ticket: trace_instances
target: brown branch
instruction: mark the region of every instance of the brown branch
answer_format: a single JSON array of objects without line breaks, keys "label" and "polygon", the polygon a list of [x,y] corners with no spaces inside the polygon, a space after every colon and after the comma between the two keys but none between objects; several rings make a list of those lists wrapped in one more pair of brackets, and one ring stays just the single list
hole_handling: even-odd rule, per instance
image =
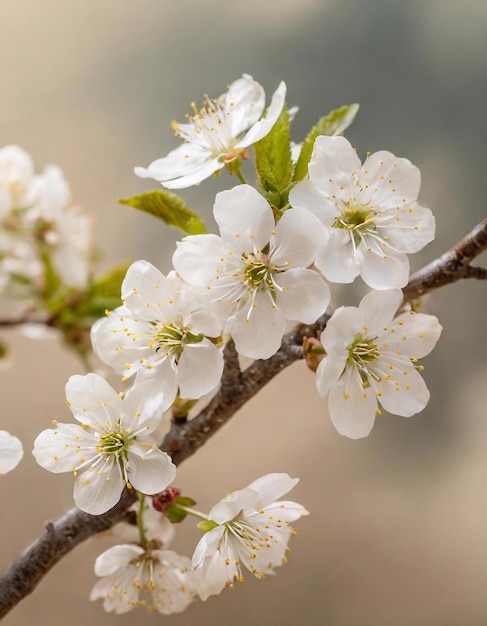
[{"label": "brown branch", "polygon": [[457,281],[463,278],[487,279],[487,269],[470,265],[471,261],[487,249],[487,219],[484,219],[467,235],[451,249],[412,275],[408,284],[403,290],[405,301],[410,301],[443,286]]},{"label": "brown branch", "polygon": [[[277,374],[302,356],[302,337],[318,333],[325,325],[330,316],[325,314],[311,327],[300,326],[284,337],[280,350],[270,359],[256,361],[243,372],[240,371],[237,352],[232,341],[225,347],[225,366],[220,390],[203,410],[194,418],[186,423],[174,422],[161,447],[170,454],[177,465],[193,454],[249,400]],[[31,593],[46,574],[62,557],[87,538],[104,530],[121,520],[127,509],[136,499],[134,492],[125,490],[121,500],[111,511],[99,516],[93,516],[74,508],[55,522],[47,525],[43,532],[12,564],[0,580],[0,619],[26,596]]]},{"label": "brown branch", "polygon": [[[203,410],[190,422],[174,421],[161,447],[170,454],[177,465],[193,454],[211,438],[235,413],[276,375],[296,360],[303,358],[302,342],[304,337],[318,337],[331,315],[327,313],[311,326],[300,326],[284,337],[280,350],[270,359],[256,361],[243,372],[240,371],[238,356],[232,341],[225,348],[225,366],[220,390]],[[6,615],[17,603],[34,590],[37,585],[47,573],[62,557],[87,538],[110,527],[122,519],[127,509],[135,500],[135,493],[125,490],[121,500],[111,511],[99,516],[91,516],[74,508],[56,522],[48,524],[38,539],[15,560],[0,581],[0,618]],[[487,218],[479,224],[463,239],[450,250],[414,274],[404,289],[405,300],[409,301],[440,287],[463,278],[487,279],[487,268],[470,265],[471,261],[487,248]],[[11,324],[0,320],[0,326]]]}]

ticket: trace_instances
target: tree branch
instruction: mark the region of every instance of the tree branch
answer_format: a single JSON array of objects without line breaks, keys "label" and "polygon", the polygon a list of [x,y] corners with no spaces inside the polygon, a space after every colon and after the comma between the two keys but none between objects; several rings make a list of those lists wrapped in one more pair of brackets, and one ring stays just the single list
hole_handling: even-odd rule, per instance
[{"label": "tree branch", "polygon": [[[303,358],[303,337],[318,337],[331,315],[326,313],[315,324],[307,326],[301,325],[284,337],[279,351],[269,359],[256,361],[244,371],[240,371],[238,355],[231,340],[225,347],[225,365],[220,389],[206,407],[194,418],[187,422],[174,421],[161,447],[172,456],[177,466],[198,450],[250,399],[254,397],[274,376],[297,360]],[[19,602],[32,591],[46,574],[62,557],[87,538],[109,528],[122,519],[127,509],[136,499],[135,493],[126,489],[119,503],[111,510],[101,516],[92,516],[74,508],[56,521],[48,524],[41,535],[11,565],[0,581],[0,618],[4,616]],[[411,276],[410,282],[404,289],[404,299],[409,301],[445,285],[463,278],[487,279],[487,268],[470,265],[471,261],[487,248],[487,218],[449,251]],[[12,323],[0,320],[0,326]]]},{"label": "tree branch", "polygon": [[410,301],[443,286],[457,281],[464,278],[487,279],[487,269],[470,265],[471,261],[487,249],[487,219],[484,219],[467,235],[451,249],[412,275],[407,286],[403,289],[405,301]]},{"label": "tree branch", "polygon": [[[284,337],[279,351],[271,359],[254,361],[244,372],[240,371],[237,353],[232,340],[225,346],[225,366],[220,389],[210,402],[196,417],[185,423],[174,421],[160,448],[170,454],[177,465],[196,452],[216,432],[250,399],[277,374],[302,356],[301,344],[304,336],[318,333],[325,325],[330,316],[325,314],[312,326],[300,326]],[[109,528],[122,519],[127,509],[136,499],[135,493],[126,489],[120,502],[111,510],[101,516],[93,516],[74,508],[56,521],[47,525],[43,532],[12,564],[0,580],[0,618],[4,617],[10,610],[32,591],[52,567],[66,554],[87,538]]]}]

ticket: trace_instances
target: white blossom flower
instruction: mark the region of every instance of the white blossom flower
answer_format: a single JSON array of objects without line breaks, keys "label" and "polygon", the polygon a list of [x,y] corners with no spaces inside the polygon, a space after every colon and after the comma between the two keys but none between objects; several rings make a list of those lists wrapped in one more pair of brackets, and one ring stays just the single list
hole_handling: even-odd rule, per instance
[{"label": "white blossom flower", "polygon": [[9,145],[0,149],[0,196],[4,201],[0,201],[0,218],[5,211],[1,208],[6,206],[4,200],[8,200],[8,208],[17,210],[28,208],[31,204],[33,199],[32,186],[34,175],[34,168],[32,159],[28,153],[17,145]]},{"label": "white blossom flower", "polygon": [[76,375],[70,378],[66,386],[67,403],[79,425],[65,424],[56,424],[55,428],[43,431],[35,440],[33,453],[38,463],[47,470],[57,473],[71,471],[77,477],[74,489],[74,501],[79,508],[94,515],[106,512],[117,503],[126,484],[129,484],[142,493],[153,494],[165,489],[175,477],[176,469],[169,456],[158,449],[151,435],[161,420],[162,392],[156,381],[143,381],[128,391],[123,400],[104,379],[94,374],[84,376]]},{"label": "white blossom flower", "polygon": [[22,458],[24,453],[22,444],[20,440],[6,431],[0,429],[0,476],[2,476],[16,467]]},{"label": "white blossom flower", "polygon": [[67,285],[79,288],[83,287],[87,284],[92,251],[92,221],[90,216],[82,211],[80,207],[72,203],[71,193],[62,171],[59,167],[52,165],[46,167],[43,174],[35,177],[33,183],[33,193],[35,197],[35,201],[27,213],[25,219],[37,230],[38,234],[47,245],[56,271]]},{"label": "white blossom flower", "polygon": [[442,328],[435,316],[407,311],[394,318],[403,298],[401,290],[373,291],[363,298],[358,307],[342,307],[335,311],[321,335],[321,342],[326,352],[316,371],[316,380],[319,393],[323,397],[329,394],[328,402],[331,419],[340,434],[356,439],[368,435],[373,426],[379,402],[387,412],[406,417],[416,414],[426,406],[430,393],[417,369],[422,370],[416,363],[433,349],[440,335]]},{"label": "white blossom flower", "polygon": [[226,325],[223,331],[232,334],[238,353],[253,358],[269,358],[279,349],[287,320],[312,323],[325,311],[329,301],[329,288],[318,273],[308,268],[312,263],[319,243],[325,234],[320,222],[306,210],[287,209],[276,226],[271,206],[257,191],[248,185],[240,185],[230,190],[217,194],[214,209],[215,219],[220,228],[221,237],[211,234],[188,236],[178,243],[173,259],[173,265],[185,281],[200,287],[205,287],[213,301],[221,304]]},{"label": "white blossom flower", "polygon": [[198,593],[203,600],[218,593],[227,585],[233,586],[234,580],[243,581],[242,570],[246,569],[259,578],[274,573],[273,569],[286,562],[287,545],[292,534],[296,534],[290,523],[309,513],[301,505],[290,501],[275,501],[295,486],[299,479],[292,479],[286,474],[268,474],[258,479],[242,490],[233,491],[212,508],[209,514],[210,524],[213,528],[207,531],[198,543],[192,559],[198,586]]},{"label": "white blossom flower", "polygon": [[163,410],[170,408],[179,390],[180,397],[197,399],[214,389],[219,384],[223,368],[223,358],[221,352],[208,337],[219,337],[221,330],[221,322],[212,312],[209,302],[206,306],[201,297],[179,286],[183,282],[172,274],[166,277],[147,261],[138,261],[130,266],[122,285],[122,298],[125,304],[94,324],[91,335],[94,350],[103,361],[129,377],[138,373],[138,379],[156,378],[164,393]]},{"label": "white blossom flower", "polygon": [[261,118],[265,108],[265,91],[250,75],[244,74],[241,78],[232,83],[227,92],[215,100],[206,99],[206,103],[199,112],[193,104],[195,112],[194,116],[188,116],[188,123],[184,124],[173,123],[174,132],[184,139],[185,143],[172,151],[165,157],[152,162],[148,168],[136,167],[135,172],[138,177],[151,178],[161,182],[167,188],[184,188],[199,183],[237,158],[247,158],[247,148],[267,135],[279,117],[285,101],[286,85],[282,81],[273,96],[265,118]]},{"label": "white blossom flower", "polygon": [[104,552],[95,560],[95,574],[102,578],[95,585],[90,596],[90,600],[104,599],[103,607],[107,611],[114,611],[118,614],[126,613],[137,607],[144,607],[149,611],[156,610],[163,614],[181,613],[191,602],[195,595],[194,575],[191,569],[191,560],[172,551],[157,549],[146,550],[136,545],[116,545]]},{"label": "white blossom flower", "polygon": [[360,274],[369,287],[380,290],[404,287],[408,281],[409,271],[409,261],[406,254],[417,252],[434,238],[435,222],[431,211],[417,203],[420,184],[420,172],[409,160],[395,157],[391,152],[381,151],[367,157],[363,165],[348,141],[342,137],[319,136],[315,142],[312,156],[309,166],[309,179],[300,182],[291,190],[289,199],[292,206],[307,209],[320,218],[328,233],[316,257],[315,264],[329,281],[340,283],[350,283]]}]

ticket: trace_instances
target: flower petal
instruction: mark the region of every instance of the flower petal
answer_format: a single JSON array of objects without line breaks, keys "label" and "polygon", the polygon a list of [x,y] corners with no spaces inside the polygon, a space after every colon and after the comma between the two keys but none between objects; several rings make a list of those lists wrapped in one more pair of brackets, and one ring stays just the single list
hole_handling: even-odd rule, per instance
[{"label": "flower petal", "polygon": [[90,468],[80,474],[77,479],[74,488],[74,500],[76,505],[82,510],[92,515],[99,515],[109,510],[115,506],[120,499],[123,490],[125,486],[125,482],[121,475],[120,470],[113,457],[111,457],[102,468],[96,467]]},{"label": "flower petal", "polygon": [[343,376],[332,388],[329,395],[329,410],[331,419],[335,427],[340,434],[354,439],[363,438],[369,434],[374,424],[377,408],[377,400],[374,390],[371,388],[364,390],[353,367],[349,367]]},{"label": "flower petal", "polygon": [[[383,377],[380,383],[376,383],[377,390],[381,394],[379,400],[384,409],[392,414],[409,417],[419,412],[424,409],[430,398],[430,394],[421,376],[407,358],[401,363],[396,363],[397,367],[388,372],[391,376],[390,380]],[[386,355],[383,360],[387,360]]]},{"label": "flower petal", "polygon": [[96,374],[90,373],[85,376],[77,375],[70,376],[66,386],[67,403],[76,419],[80,422],[91,426],[97,429],[104,427],[110,428],[116,424],[119,415],[123,413],[122,400],[109,384],[102,378]]},{"label": "flower petal", "polygon": [[40,466],[49,471],[59,473],[73,471],[81,465],[94,459],[99,455],[96,448],[98,442],[95,437],[76,424],[59,424],[53,429],[46,429],[38,435],[34,443],[33,455]]},{"label": "flower petal", "polygon": [[234,252],[251,252],[262,249],[268,242],[275,225],[271,207],[261,194],[249,185],[238,185],[232,189],[218,193],[215,200],[214,209],[214,217],[220,229],[222,239],[229,244]]},{"label": "flower petal", "polygon": [[248,132],[236,146],[236,148],[245,148],[255,143],[267,135],[277,121],[280,115],[284,105],[286,93],[286,84],[282,81],[274,93],[265,118],[262,119],[252,126]]},{"label": "flower petal", "polygon": [[397,289],[380,291],[374,290],[366,295],[361,301],[358,308],[362,313],[368,329],[366,334],[370,335],[378,331],[382,331],[384,326],[388,326],[393,319],[395,314],[402,303],[403,299],[403,294],[401,290]]},{"label": "flower petal", "polygon": [[127,476],[134,488],[145,494],[152,495],[166,489],[173,481],[176,475],[176,467],[173,463],[169,455],[159,450],[155,444],[146,444],[142,442],[133,442],[128,449],[128,457]]},{"label": "flower petal", "polygon": [[328,286],[317,272],[307,269],[298,268],[289,270],[274,276],[275,283],[282,291],[277,291],[276,302],[282,313],[287,320],[297,321],[309,324],[314,323],[320,315],[324,313],[330,302],[330,291]]},{"label": "flower petal", "polygon": [[223,358],[219,349],[207,339],[195,344],[187,344],[179,360],[177,377],[179,386],[179,393],[182,398],[199,398],[208,393],[217,387],[220,381],[223,370]]},{"label": "flower petal", "polygon": [[18,464],[24,455],[22,443],[18,438],[3,430],[0,430],[0,476],[14,469]]},{"label": "flower petal", "polygon": [[320,246],[325,245],[328,238],[327,232],[316,217],[308,211],[301,209],[288,209],[283,215],[275,228],[275,234],[271,239],[271,250],[270,255],[273,263],[277,265],[290,268],[297,267],[307,267],[313,263],[317,252]]}]

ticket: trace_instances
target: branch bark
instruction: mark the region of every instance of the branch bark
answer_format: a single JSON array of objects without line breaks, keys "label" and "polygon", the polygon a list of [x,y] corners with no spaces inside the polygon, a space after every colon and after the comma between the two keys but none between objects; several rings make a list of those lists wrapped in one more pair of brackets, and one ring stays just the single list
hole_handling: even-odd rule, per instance
[{"label": "branch bark", "polygon": [[[256,361],[244,371],[240,371],[238,356],[232,341],[225,347],[225,366],[220,390],[203,410],[189,422],[174,421],[160,448],[172,456],[177,466],[198,450],[251,398],[281,371],[303,356],[302,344],[304,337],[318,337],[331,315],[326,313],[315,324],[308,326],[301,325],[284,337],[280,350],[270,359]],[[13,562],[8,570],[0,579],[0,619],[4,616],[27,595],[32,592],[45,575],[62,557],[87,538],[109,528],[122,519],[126,511],[136,498],[134,491],[125,490],[119,503],[111,511],[99,516],[92,516],[74,508],[55,522],[48,524],[41,535]],[[410,283],[404,288],[404,299],[409,301],[440,287],[463,278],[487,279],[487,268],[471,266],[471,261],[487,248],[487,219],[485,219],[450,250],[411,276]]]},{"label": "branch bark", "polygon": [[472,231],[453,247],[438,258],[416,272],[411,276],[408,284],[403,291],[405,301],[410,301],[443,286],[457,281],[464,278],[487,279],[487,268],[472,266],[471,261],[487,249],[487,217],[472,229]]}]

